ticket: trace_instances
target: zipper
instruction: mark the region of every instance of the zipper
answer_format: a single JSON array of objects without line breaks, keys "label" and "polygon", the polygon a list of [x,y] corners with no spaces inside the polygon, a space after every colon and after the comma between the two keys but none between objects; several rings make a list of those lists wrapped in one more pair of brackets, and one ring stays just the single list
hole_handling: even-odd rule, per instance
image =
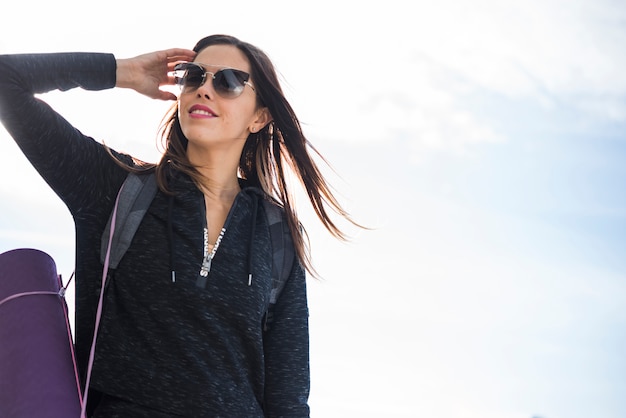
[{"label": "zipper", "polygon": [[[220,231],[212,250],[209,253],[208,230],[205,220],[205,227],[203,229],[203,259],[195,285],[201,288],[205,288],[211,268],[212,261],[216,253],[225,234],[237,204],[239,200],[240,192],[235,199],[232,205],[224,225]],[[205,218],[206,220],[206,206],[205,208]]]},{"label": "zipper", "polygon": [[227,229],[222,228],[218,237],[214,245],[213,249],[209,254],[208,247],[209,249],[208,238],[208,229],[204,227],[204,255],[198,278],[196,284],[199,287],[205,288],[206,284],[211,267],[212,260],[215,255],[223,237]]}]

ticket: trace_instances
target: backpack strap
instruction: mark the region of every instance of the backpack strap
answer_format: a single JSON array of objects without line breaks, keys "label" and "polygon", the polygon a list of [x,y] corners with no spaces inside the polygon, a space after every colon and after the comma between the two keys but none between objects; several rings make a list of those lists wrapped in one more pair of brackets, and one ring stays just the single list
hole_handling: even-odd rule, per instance
[{"label": "backpack strap", "polygon": [[[130,172],[122,185],[119,194],[119,204],[117,210],[117,217],[114,228],[109,265],[110,269],[116,269],[119,263],[129,247],[134,236],[158,189],[155,174],[140,175]],[[111,227],[112,213],[101,238],[101,252],[100,257],[102,264],[105,261]]]},{"label": "backpack strap", "polygon": [[267,199],[263,199],[263,204],[269,227],[272,252],[272,288],[270,296],[270,303],[266,315],[264,329],[267,330],[272,320],[272,308],[276,303],[288,279],[292,269],[295,256],[295,253],[292,236],[286,221],[283,217],[282,210],[275,204]]}]

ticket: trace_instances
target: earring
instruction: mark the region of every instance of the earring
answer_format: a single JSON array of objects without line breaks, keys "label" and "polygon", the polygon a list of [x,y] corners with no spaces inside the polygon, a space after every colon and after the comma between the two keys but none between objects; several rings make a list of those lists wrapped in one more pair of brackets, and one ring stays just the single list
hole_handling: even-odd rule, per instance
[{"label": "earring", "polygon": [[250,132],[254,134],[255,132],[256,134],[256,129],[254,128],[250,128]]}]

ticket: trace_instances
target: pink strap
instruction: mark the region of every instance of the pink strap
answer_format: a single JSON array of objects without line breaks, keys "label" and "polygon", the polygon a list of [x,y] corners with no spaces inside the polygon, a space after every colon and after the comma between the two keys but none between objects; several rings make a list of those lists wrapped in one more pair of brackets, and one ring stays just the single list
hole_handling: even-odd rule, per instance
[{"label": "pink strap", "polygon": [[123,187],[122,185],[116,199],[111,219],[111,224],[109,238],[102,274],[102,280],[101,287],[95,321],[94,332],[87,369],[87,373],[85,386],[81,409],[81,418],[86,418],[86,409],[91,376],[94,361],[97,336],[102,314],[104,295],[109,266],[109,262],[113,238],[120,195]]},{"label": "pink strap", "polygon": [[3,304],[20,297],[36,295],[46,295],[63,296],[59,293],[61,292],[45,291],[33,291],[29,292],[26,292],[15,294],[6,298],[1,301],[0,302],[0,306]]},{"label": "pink strap", "polygon": [[[88,392],[95,354],[95,349],[98,331],[102,314],[104,296],[113,236],[115,228],[116,219],[120,196],[123,185],[118,194],[116,200],[112,215],[110,232],[108,245],[102,273],[102,281],[95,321],[94,333],[92,341],[88,364],[85,388],[81,398],[79,379],[73,347],[70,334],[70,346],[72,346],[72,354],[79,393],[78,393],[81,404],[81,418],[86,418],[86,409],[88,396]],[[18,293],[8,297],[0,301],[0,306],[10,301],[21,297],[35,295],[51,295],[64,297],[67,287],[71,281],[73,274],[65,287],[61,286],[59,292],[47,291],[35,291]],[[69,333],[69,320],[66,313],[66,322],[68,326]]]},{"label": "pink strap", "polygon": [[0,301],[0,306],[12,300],[22,297],[26,296],[39,295],[51,295],[63,297],[64,299],[67,288],[72,280],[73,273],[65,287],[59,277],[60,285],[60,289],[58,292],[48,291],[35,291],[18,293],[10,296]]},{"label": "pink strap", "polygon": [[[70,347],[72,360],[73,364],[76,383],[78,390],[79,401],[82,405],[83,400],[82,395],[80,388],[80,381],[77,364],[74,344],[73,343],[70,325],[67,308],[66,309],[67,305],[65,305],[63,310],[66,323],[66,328],[68,332],[68,339],[70,343]],[[58,276],[60,284],[60,288],[59,295],[64,298],[67,290],[74,276],[74,271],[65,286],[63,286],[62,279],[60,275]]]}]

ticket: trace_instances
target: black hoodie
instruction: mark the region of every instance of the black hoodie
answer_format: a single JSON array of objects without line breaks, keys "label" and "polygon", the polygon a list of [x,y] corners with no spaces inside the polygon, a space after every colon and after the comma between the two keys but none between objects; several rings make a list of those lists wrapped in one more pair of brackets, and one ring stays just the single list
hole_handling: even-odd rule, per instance
[{"label": "black hoodie", "polygon": [[[309,368],[308,345],[308,316],[304,270],[297,260],[275,308],[272,327],[264,333],[263,323],[271,288],[271,246],[268,226],[258,191],[243,186],[230,211],[224,235],[214,259],[205,288],[199,288],[196,283],[203,259],[205,216],[204,197],[189,177],[180,174],[173,185],[177,193],[173,199],[158,191],[130,246],[108,285],[92,378],[92,389],[132,403],[137,407],[159,411],[165,416],[212,417],[308,417]],[[76,226],[76,341],[78,362],[83,380],[90,348],[102,268],[99,258],[100,239],[113,206],[117,191],[128,173],[115,163],[101,144],[85,136],[34,95],[56,89],[64,90],[79,87],[89,90],[112,88],[115,84],[115,58],[109,54],[66,53],[0,56],[0,118],[32,164],[69,208]],[[176,270],[176,280],[172,281],[171,267]]]}]

